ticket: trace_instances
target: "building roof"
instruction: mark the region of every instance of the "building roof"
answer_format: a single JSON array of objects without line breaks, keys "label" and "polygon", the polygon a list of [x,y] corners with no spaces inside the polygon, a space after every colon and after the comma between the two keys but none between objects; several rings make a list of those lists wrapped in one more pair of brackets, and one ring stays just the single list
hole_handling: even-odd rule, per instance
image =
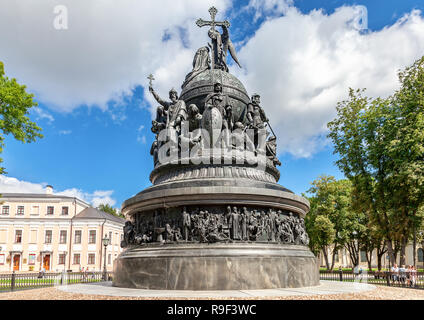
[{"label": "building roof", "polygon": [[125,219],[121,218],[105,212],[96,209],[92,207],[88,207],[83,210],[74,217],[72,218],[75,219],[104,219],[109,220],[120,223],[125,223]]},{"label": "building roof", "polygon": [[66,196],[62,195],[53,194],[35,193],[1,193],[0,191],[0,198],[65,198],[74,199],[75,197]]},{"label": "building roof", "polygon": [[86,204],[84,205],[90,206],[90,204],[80,199],[75,197],[62,195],[58,194],[35,193],[1,193],[1,190],[0,193],[0,199],[3,198],[31,198],[38,199],[42,198],[47,199],[67,199],[72,200],[70,199],[75,199],[81,203]]}]

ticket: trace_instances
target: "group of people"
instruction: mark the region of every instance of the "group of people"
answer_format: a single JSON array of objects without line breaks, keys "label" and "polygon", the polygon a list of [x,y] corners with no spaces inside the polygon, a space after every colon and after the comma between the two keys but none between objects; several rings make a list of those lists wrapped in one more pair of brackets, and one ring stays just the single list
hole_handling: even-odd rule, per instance
[{"label": "group of people", "polygon": [[394,283],[398,283],[405,284],[409,287],[415,287],[417,280],[417,270],[415,266],[410,265],[406,267],[402,264],[399,268],[397,264],[394,264],[392,268],[391,269],[391,278],[393,282]]}]

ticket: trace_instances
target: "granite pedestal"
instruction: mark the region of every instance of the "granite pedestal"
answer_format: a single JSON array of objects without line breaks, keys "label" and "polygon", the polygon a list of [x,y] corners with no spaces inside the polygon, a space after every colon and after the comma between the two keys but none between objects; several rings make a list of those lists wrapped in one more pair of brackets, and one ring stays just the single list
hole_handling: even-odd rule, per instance
[{"label": "granite pedestal", "polygon": [[129,248],[115,261],[114,286],[144,289],[179,290],[243,290],[285,288],[293,288],[319,285],[319,274],[314,255],[305,246],[262,243],[230,243],[226,244],[191,244],[163,245]]}]

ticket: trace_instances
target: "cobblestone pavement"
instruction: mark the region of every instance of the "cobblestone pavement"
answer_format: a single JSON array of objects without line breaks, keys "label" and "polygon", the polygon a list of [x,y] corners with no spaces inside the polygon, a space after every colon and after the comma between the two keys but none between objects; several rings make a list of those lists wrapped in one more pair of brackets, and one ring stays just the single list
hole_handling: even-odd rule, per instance
[{"label": "cobblestone pavement", "polygon": [[[357,293],[355,293],[308,296],[296,296],[274,297],[263,297],[260,299],[273,300],[424,300],[424,290],[409,289],[403,288],[384,287],[380,286],[375,289],[375,290]],[[81,294],[64,292],[55,288],[45,288],[41,289],[36,289],[20,291],[16,292],[0,293],[0,300],[173,300],[170,298],[166,298],[126,297],[121,297]],[[238,300],[257,300],[257,298],[252,299],[246,298],[234,298]],[[202,298],[199,300],[214,300],[207,298]],[[225,298],[225,300],[234,300],[230,298]],[[189,300],[197,300],[191,298]],[[180,297],[178,300],[182,300]]]}]

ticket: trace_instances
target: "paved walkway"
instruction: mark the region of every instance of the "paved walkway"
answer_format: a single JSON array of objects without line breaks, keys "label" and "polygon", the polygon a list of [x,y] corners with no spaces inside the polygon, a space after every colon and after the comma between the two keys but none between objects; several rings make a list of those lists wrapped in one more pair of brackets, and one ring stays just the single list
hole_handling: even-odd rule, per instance
[{"label": "paved walkway", "polygon": [[111,282],[104,282],[89,284],[76,284],[67,286],[55,287],[64,292],[88,295],[96,295],[122,297],[166,298],[252,298],[275,297],[300,296],[329,295],[352,293],[357,293],[375,290],[376,286],[370,284],[360,283],[341,282],[329,281],[321,281],[319,286],[314,287],[294,288],[271,289],[261,290],[234,290],[212,291],[197,291],[175,290],[157,290],[135,289],[113,287]]}]

